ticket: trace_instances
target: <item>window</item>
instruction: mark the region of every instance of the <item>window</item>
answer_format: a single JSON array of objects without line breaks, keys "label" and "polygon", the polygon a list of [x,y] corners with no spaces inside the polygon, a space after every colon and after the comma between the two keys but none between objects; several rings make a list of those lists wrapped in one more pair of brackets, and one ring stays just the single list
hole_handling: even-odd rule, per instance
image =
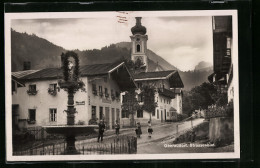
[{"label": "window", "polygon": [[111,89],[111,96],[112,100],[115,100],[115,94],[113,89]]},{"label": "window", "polygon": [[165,104],[165,100],[164,98],[164,102]]},{"label": "window", "polygon": [[163,89],[166,87],[164,86],[166,85],[162,84]]},{"label": "window", "polygon": [[99,86],[99,92],[103,92],[102,86]]},{"label": "window", "polygon": [[57,88],[57,84],[50,84],[49,87],[50,90],[56,90]]},{"label": "window", "polygon": [[169,117],[169,112],[167,112],[167,117]]},{"label": "window", "polygon": [[159,119],[159,110],[157,110],[157,119]]},{"label": "window", "polygon": [[57,84],[50,84],[48,89],[48,93],[52,95],[56,95],[57,93],[57,89],[56,91],[57,87]]},{"label": "window", "polygon": [[92,84],[92,93],[95,95],[97,95],[97,91],[96,84]]},{"label": "window", "polygon": [[92,106],[92,107],[91,113],[92,111],[91,116],[92,119],[96,119],[96,106]]},{"label": "window", "polygon": [[122,115],[121,113],[122,117],[123,118],[129,118],[129,114],[127,110],[123,110],[122,108]]},{"label": "window", "polygon": [[105,88],[105,97],[109,97],[108,90],[109,89]]},{"label": "window", "polygon": [[138,102],[143,102],[143,94],[138,94]]},{"label": "window", "polygon": [[29,109],[28,113],[29,112],[28,116],[29,114],[28,118],[29,116],[29,122],[35,122],[36,120],[36,109]]},{"label": "window", "polygon": [[143,110],[137,110],[137,118],[143,118]]},{"label": "window", "polygon": [[36,95],[37,93],[36,86],[34,83],[33,85],[29,85],[29,89],[27,91],[28,94],[31,95]]},{"label": "window", "polygon": [[125,95],[122,95],[122,102],[123,102],[127,101],[125,99]]},{"label": "window", "polygon": [[99,119],[103,119],[103,108],[104,107],[100,106],[99,111]]},{"label": "window", "polygon": [[103,96],[103,91],[102,86],[99,86],[99,95],[102,96]]},{"label": "window", "polygon": [[29,85],[29,91],[36,91],[36,85],[35,84],[33,85]]},{"label": "window", "polygon": [[137,50],[135,51],[140,52],[141,51],[141,47],[138,43],[136,47]]},{"label": "window", "polygon": [[50,122],[56,122],[57,120],[57,109],[55,108],[53,108],[49,110],[50,114],[50,120],[49,118]]}]

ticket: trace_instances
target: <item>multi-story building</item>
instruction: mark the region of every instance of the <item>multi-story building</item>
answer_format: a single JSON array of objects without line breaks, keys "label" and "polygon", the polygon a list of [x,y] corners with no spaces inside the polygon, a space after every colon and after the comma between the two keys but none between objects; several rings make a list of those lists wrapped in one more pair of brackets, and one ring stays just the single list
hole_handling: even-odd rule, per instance
[{"label": "multi-story building", "polygon": [[234,96],[233,72],[233,61],[232,56],[233,58],[232,41],[233,43],[232,36],[232,16],[214,16],[212,17],[213,39],[213,59],[214,65],[213,67],[214,73],[209,76],[208,78],[211,83],[215,83],[222,92],[227,92],[228,97],[228,101],[232,100]]},{"label": "multi-story building", "polygon": [[[12,100],[13,113],[16,117],[16,123],[21,127],[28,127],[50,125],[57,125],[66,124],[66,114],[64,111],[67,105],[67,92],[59,88],[58,81],[61,77],[62,72],[60,68],[48,68],[43,70],[12,72],[12,85],[13,83]],[[81,78],[85,85],[85,91],[79,91],[75,93],[74,102],[77,113],[75,119],[76,124],[88,124],[90,119],[104,119],[108,128],[112,128],[117,119],[120,123],[121,109],[120,93],[130,88],[135,88],[136,86],[131,76],[124,63],[125,62],[119,62],[115,63],[80,66]]]}]

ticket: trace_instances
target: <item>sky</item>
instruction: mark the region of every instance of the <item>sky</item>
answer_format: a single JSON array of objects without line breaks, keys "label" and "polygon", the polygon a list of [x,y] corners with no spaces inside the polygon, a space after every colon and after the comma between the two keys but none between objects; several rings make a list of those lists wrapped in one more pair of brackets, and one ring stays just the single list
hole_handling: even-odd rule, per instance
[{"label": "sky", "polygon": [[[211,16],[165,16],[143,17],[142,18],[142,25],[146,27],[148,37],[147,48],[151,50],[182,71],[193,70],[196,65],[202,60],[213,64],[212,20]],[[120,21],[118,17],[110,18],[99,17],[85,18],[71,18],[21,19],[12,20],[11,27],[16,31],[21,32],[25,32],[29,34],[34,34],[68,50],[72,50],[77,49],[81,50],[96,49],[100,49],[113,43],[124,42],[130,42],[131,29],[135,24],[135,17],[128,16],[124,19]],[[121,17],[125,17],[123,14]]]}]

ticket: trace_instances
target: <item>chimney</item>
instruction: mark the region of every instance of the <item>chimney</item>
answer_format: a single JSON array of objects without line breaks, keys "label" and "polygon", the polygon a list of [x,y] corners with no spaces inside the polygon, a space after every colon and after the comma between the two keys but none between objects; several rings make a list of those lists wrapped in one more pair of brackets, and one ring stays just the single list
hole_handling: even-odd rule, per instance
[{"label": "chimney", "polygon": [[25,62],[24,62],[23,66],[23,70],[30,70],[31,68],[31,62],[29,61]]}]

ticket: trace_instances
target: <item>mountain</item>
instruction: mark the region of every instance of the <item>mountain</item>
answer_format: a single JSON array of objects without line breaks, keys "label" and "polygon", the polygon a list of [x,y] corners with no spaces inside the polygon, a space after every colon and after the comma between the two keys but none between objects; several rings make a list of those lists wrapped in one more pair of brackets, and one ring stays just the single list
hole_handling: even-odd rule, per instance
[{"label": "mountain", "polygon": [[196,65],[194,70],[197,71],[206,71],[214,69],[213,68],[212,64],[208,62],[202,61],[200,62]]},{"label": "mountain", "polygon": [[[30,35],[26,33],[20,33],[13,30],[11,32],[11,45],[12,63],[11,61],[12,72],[19,71],[23,70],[23,62],[27,61],[31,61],[31,69],[40,69],[52,67],[60,67],[60,56],[62,52],[66,52],[67,50],[35,35]],[[130,59],[131,55],[131,42],[120,42],[122,43],[113,44],[104,47],[100,49],[86,50],[81,51],[79,50],[73,50],[78,54],[80,61],[80,65],[95,64],[109,63],[114,62],[121,59]],[[182,79],[186,90],[190,90],[192,87],[197,86],[207,81],[207,77],[212,73],[212,70],[203,71],[203,66],[198,65],[197,69],[200,71],[191,71],[183,72],[179,70],[180,75]],[[154,71],[158,65],[160,70],[178,70],[175,66],[172,65],[152,51],[148,50],[147,52],[149,68],[149,71]]]},{"label": "mountain", "polygon": [[[147,62],[152,64],[150,65],[149,63],[150,68],[149,66],[149,71],[153,71],[155,70],[157,66],[157,61],[158,63],[160,68],[164,69],[165,70],[179,70],[174,66],[172,65],[164,59],[152,51],[148,49],[147,50],[147,55],[149,60],[148,61],[150,62]],[[117,47],[124,48],[128,48],[126,49],[131,50],[131,42],[122,42],[115,44]]]},{"label": "mountain", "polygon": [[54,44],[48,41],[33,34],[34,35],[29,35],[26,33],[20,33],[12,30],[11,33],[11,57],[12,55],[11,64],[11,69],[12,71],[16,71],[23,70],[23,62],[28,61],[30,61],[32,65],[32,69],[40,69],[45,68],[56,67],[60,65],[60,57],[61,53],[65,51],[65,49]]}]

